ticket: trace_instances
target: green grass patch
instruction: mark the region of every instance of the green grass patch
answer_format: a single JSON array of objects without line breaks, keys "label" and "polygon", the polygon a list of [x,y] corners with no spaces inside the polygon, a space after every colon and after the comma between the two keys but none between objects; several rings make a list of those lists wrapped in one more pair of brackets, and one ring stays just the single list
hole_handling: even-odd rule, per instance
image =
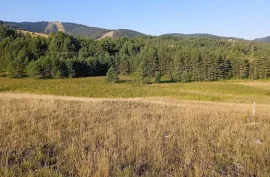
[{"label": "green grass patch", "polygon": [[[229,81],[207,82],[179,83],[171,83],[151,84],[141,85],[138,83],[133,81],[131,77],[123,76],[119,78],[123,81],[116,84],[108,83],[104,77],[95,77],[71,79],[57,79],[43,80],[28,78],[20,79],[4,78],[0,78],[0,91],[3,92],[5,91],[20,92],[42,94],[48,94],[70,96],[104,98],[123,98],[146,97],[162,97],[178,99],[195,100],[230,102],[251,102],[255,101],[265,103],[269,101],[270,99],[269,91],[261,88],[241,84],[242,80],[234,81],[236,80]],[[254,83],[258,83],[260,81],[254,81]],[[249,82],[253,82],[250,79]]]}]

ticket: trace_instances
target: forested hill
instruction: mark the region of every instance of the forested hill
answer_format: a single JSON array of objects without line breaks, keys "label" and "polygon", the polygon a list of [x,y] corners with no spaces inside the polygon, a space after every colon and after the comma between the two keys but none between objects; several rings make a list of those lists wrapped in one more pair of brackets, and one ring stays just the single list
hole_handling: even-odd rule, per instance
[{"label": "forested hill", "polygon": [[211,81],[235,78],[246,78],[257,79],[270,78],[270,45],[248,41],[238,41],[220,40],[201,38],[155,37],[119,38],[114,39],[110,38],[106,38],[101,40],[95,40],[88,38],[78,38],[62,32],[54,33],[47,38],[41,37],[32,37],[29,35],[23,35],[12,29],[0,25],[0,75],[4,76],[19,77],[54,78],[101,76],[105,75],[110,67],[114,66],[118,74],[125,75],[134,75],[139,80],[143,82],[148,82],[155,78],[158,83],[160,77],[165,76],[169,77],[171,81],[191,82],[192,81]]},{"label": "forested hill", "polygon": [[243,40],[245,39],[230,37],[226,37],[220,36],[204,33],[197,33],[191,34],[175,33],[170,33],[161,35],[163,37],[175,37],[190,38],[208,38],[218,40]]},{"label": "forested hill", "polygon": [[270,43],[270,36],[267,36],[267,37],[255,39],[255,41],[259,42]]},{"label": "forested hill", "polygon": [[125,29],[112,30],[108,29],[99,28],[95,27],[91,27],[84,25],[74,23],[62,22],[49,22],[45,21],[39,22],[8,22],[0,21],[0,24],[16,29],[25,30],[25,31],[41,33],[49,34],[61,31],[74,36],[87,37],[89,37],[95,39],[101,38],[104,35],[109,32],[114,32],[117,34],[113,37],[131,37],[144,36],[145,34],[136,31]]},{"label": "forested hill", "polygon": [[[50,34],[61,31],[70,35],[82,37],[89,37],[93,39],[101,39],[107,37],[115,38],[122,37],[133,37],[146,36],[145,34],[133,30],[127,29],[107,29],[96,27],[91,27],[84,25],[74,23],[64,22],[56,22],[58,21],[52,22],[45,21],[37,22],[15,22],[1,21],[0,19],[0,24],[10,27],[14,29],[22,30],[39,33]],[[245,39],[230,37],[219,36],[210,34],[202,33],[187,34],[179,33],[170,33],[166,34],[160,35],[160,37],[168,37],[191,38],[203,38],[219,40],[231,40],[244,41]],[[253,39],[257,42],[270,43],[270,36],[263,38]]]}]

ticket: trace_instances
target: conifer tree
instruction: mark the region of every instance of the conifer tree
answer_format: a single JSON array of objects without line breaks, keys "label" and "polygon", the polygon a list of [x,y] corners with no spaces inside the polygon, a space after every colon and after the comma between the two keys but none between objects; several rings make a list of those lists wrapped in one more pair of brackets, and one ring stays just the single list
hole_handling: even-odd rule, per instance
[{"label": "conifer tree", "polygon": [[110,82],[116,83],[119,82],[119,78],[117,74],[116,69],[112,66],[111,66],[108,71],[106,75],[107,75],[107,80]]}]

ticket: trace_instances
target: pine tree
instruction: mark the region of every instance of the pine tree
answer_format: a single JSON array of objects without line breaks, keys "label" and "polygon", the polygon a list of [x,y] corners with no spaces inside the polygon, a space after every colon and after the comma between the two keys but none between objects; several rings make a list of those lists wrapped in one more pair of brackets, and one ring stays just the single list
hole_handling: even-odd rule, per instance
[{"label": "pine tree", "polygon": [[113,66],[111,66],[108,71],[106,75],[107,76],[107,80],[110,82],[116,83],[119,82],[119,78],[115,69]]},{"label": "pine tree", "polygon": [[25,70],[29,62],[27,54],[26,48],[24,48],[20,50],[16,58],[9,63],[9,71],[12,75],[14,77],[19,78],[24,76]]},{"label": "pine tree", "polygon": [[158,71],[156,71],[155,76],[155,81],[156,83],[160,83],[161,81],[161,73]]},{"label": "pine tree", "polygon": [[191,81],[191,74],[186,71],[184,71],[181,75],[181,82],[186,83]]},{"label": "pine tree", "polygon": [[203,60],[201,54],[199,54],[197,58],[193,59],[195,60],[193,66],[194,66],[193,71],[193,80],[196,81],[202,81],[203,79],[203,71],[204,73],[203,68]]},{"label": "pine tree", "polygon": [[226,59],[224,62],[223,68],[224,70],[224,79],[230,79],[232,77],[231,74],[231,70],[232,68],[230,60]]},{"label": "pine tree", "polygon": [[219,69],[217,63],[214,58],[214,56],[210,54],[206,54],[205,58],[204,69],[204,80],[209,81],[214,81],[218,79],[218,71]]},{"label": "pine tree", "polygon": [[131,72],[131,68],[129,58],[131,57],[128,57],[125,53],[124,55],[120,56],[119,68],[118,68],[120,73],[124,75],[129,75]]},{"label": "pine tree", "polygon": [[249,60],[241,60],[240,67],[240,78],[248,78],[249,77],[250,69],[250,65],[248,61]]},{"label": "pine tree", "polygon": [[147,46],[144,50],[141,55],[142,59],[142,63],[141,61],[138,71],[139,70],[141,80],[145,83],[146,83],[150,82],[151,78],[155,77],[156,72],[160,72],[159,67],[159,62],[156,48],[150,47],[152,46]]}]

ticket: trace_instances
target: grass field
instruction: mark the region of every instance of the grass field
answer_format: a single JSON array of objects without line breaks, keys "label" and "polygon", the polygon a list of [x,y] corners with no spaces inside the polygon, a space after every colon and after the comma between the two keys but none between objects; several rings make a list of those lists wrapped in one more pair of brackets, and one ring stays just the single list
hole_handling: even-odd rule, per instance
[{"label": "grass field", "polygon": [[21,30],[17,30],[17,32],[19,32],[25,35],[29,34],[30,35],[33,37],[41,37],[48,38],[49,36],[50,35],[39,33],[33,32]]},{"label": "grass field", "polygon": [[[155,177],[184,176],[269,176],[270,172],[270,108],[269,81],[254,81],[246,80],[193,83],[169,83],[142,85],[129,81],[130,78],[122,77],[123,82],[118,84],[108,84],[103,77],[55,80],[15,79],[0,78],[0,176],[70,176],[95,177],[118,176],[122,177],[135,176],[151,176]],[[252,103],[256,100],[256,116],[252,117]]]},{"label": "grass field", "polygon": [[24,92],[28,93],[47,94],[70,96],[101,98],[123,98],[146,97],[162,97],[178,99],[211,101],[228,102],[253,103],[255,101],[258,103],[269,103],[270,99],[270,81],[254,81],[246,80],[230,81],[208,82],[198,82],[183,84],[185,83],[166,83],[158,84],[140,85],[131,81],[129,77],[121,77],[123,83],[113,84],[107,83],[104,77],[93,77],[91,78],[69,79],[36,80],[38,79],[18,79],[0,78],[0,91]]}]

